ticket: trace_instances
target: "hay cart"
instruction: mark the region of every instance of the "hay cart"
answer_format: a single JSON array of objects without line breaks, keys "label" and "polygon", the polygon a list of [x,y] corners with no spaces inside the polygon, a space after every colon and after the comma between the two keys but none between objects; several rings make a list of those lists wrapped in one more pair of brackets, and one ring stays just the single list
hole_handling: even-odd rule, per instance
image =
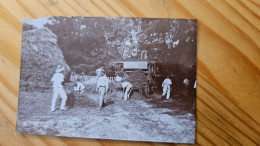
[{"label": "hay cart", "polygon": [[128,76],[133,76],[137,78],[139,78],[139,77],[140,73],[145,76],[146,80],[145,82],[144,80],[137,82],[139,83],[132,83],[134,87],[134,89],[138,89],[141,93],[147,96],[148,96],[154,92],[157,91],[157,80],[156,80],[159,75],[160,68],[161,68],[159,63],[154,62],[156,61],[148,60],[123,60],[125,61],[114,62],[117,66],[121,66],[121,68],[125,73]]}]

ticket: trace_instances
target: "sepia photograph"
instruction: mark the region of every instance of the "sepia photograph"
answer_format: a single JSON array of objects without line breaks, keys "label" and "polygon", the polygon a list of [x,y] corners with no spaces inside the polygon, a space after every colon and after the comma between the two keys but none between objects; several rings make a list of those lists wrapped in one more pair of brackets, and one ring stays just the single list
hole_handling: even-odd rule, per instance
[{"label": "sepia photograph", "polygon": [[196,121],[196,88],[197,84],[196,77],[197,55],[197,20],[193,19],[136,18],[114,17],[67,17],[56,16],[36,19],[24,19],[23,24],[21,58],[21,65],[16,132],[28,134],[70,137],[96,139],[101,139],[131,141],[139,141],[169,143],[184,143],[191,144],[195,143]]}]

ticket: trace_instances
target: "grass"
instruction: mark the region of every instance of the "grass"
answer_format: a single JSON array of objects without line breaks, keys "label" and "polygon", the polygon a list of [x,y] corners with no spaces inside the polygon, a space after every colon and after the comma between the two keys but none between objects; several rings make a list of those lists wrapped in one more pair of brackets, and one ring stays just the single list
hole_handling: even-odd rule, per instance
[{"label": "grass", "polygon": [[[52,93],[28,92],[20,92],[19,99],[18,115],[17,128],[17,132],[32,134],[60,136],[105,139],[132,140],[139,141],[175,142],[180,143],[192,143],[195,138],[195,120],[194,113],[187,108],[178,113],[183,105],[174,100],[165,101],[155,97],[153,98],[145,98],[139,95],[139,93],[133,93],[130,99],[126,101],[122,100],[122,94],[119,90],[118,92],[108,93],[105,97],[105,107],[102,109],[98,109],[98,95],[85,93],[82,95],[68,95],[69,98],[67,103],[69,107],[68,111],[55,110],[55,112],[51,112],[50,107],[51,103]],[[57,108],[59,107],[60,99],[57,103]]]}]

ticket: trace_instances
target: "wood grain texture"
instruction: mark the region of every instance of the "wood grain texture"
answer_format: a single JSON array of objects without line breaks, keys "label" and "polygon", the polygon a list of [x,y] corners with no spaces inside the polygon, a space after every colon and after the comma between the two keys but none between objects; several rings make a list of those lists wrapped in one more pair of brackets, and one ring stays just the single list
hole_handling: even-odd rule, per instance
[{"label": "wood grain texture", "polygon": [[99,140],[53,137],[46,136],[24,135],[15,133],[16,117],[18,98],[20,66],[22,21],[23,19],[44,17],[47,16],[101,16],[130,17],[167,18],[192,18],[198,19],[198,54],[197,79],[198,83],[197,90],[197,126],[196,141],[197,145],[260,145],[260,33],[260,0],[0,0],[0,145],[74,145],[110,145],[114,146],[127,144],[130,145],[182,145],[180,144],[169,144]]}]

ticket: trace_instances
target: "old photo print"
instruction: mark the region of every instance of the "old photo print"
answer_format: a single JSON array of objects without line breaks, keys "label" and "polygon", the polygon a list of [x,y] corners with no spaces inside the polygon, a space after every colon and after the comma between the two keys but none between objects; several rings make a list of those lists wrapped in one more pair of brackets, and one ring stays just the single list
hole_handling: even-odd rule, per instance
[{"label": "old photo print", "polygon": [[103,17],[46,17],[38,19],[27,19],[23,21],[21,68],[20,79],[18,111],[16,131],[20,133],[42,135],[99,139],[177,143],[195,143],[196,117],[195,113],[196,107],[196,71],[197,21],[193,19],[129,18]]}]

